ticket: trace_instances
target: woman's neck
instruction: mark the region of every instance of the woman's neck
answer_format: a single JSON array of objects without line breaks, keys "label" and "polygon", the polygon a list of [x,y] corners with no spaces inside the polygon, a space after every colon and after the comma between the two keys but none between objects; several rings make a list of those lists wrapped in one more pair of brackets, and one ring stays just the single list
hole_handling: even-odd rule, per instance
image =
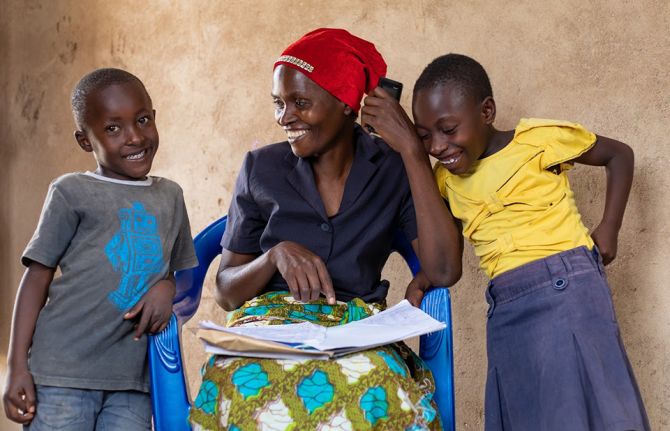
[{"label": "woman's neck", "polygon": [[352,123],[351,128],[342,132],[328,151],[312,159],[312,165],[315,183],[321,197],[327,216],[332,217],[338,213],[342,200],[347,179],[350,173],[353,164],[356,148],[354,130]]},{"label": "woman's neck", "polygon": [[316,181],[323,180],[328,181],[345,180],[348,175],[355,156],[356,147],[354,138],[355,134],[353,122],[349,127],[345,127],[342,131],[336,138],[333,143],[327,151],[319,155],[312,158],[311,162]]}]

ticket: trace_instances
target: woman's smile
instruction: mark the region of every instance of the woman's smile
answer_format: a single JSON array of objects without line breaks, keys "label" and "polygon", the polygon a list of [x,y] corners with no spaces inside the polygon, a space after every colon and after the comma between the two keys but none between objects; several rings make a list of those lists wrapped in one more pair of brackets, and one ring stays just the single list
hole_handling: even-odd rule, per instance
[{"label": "woman's smile", "polygon": [[300,139],[309,133],[309,129],[285,129],[287,135],[288,141],[291,144]]}]

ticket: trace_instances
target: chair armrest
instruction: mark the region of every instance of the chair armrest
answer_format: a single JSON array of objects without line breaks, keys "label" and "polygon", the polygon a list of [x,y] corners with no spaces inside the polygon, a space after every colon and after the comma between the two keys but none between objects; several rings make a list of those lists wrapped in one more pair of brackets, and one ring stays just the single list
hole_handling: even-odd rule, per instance
[{"label": "chair armrest", "polygon": [[433,374],[436,386],[435,395],[435,401],[439,408],[444,430],[455,431],[454,381],[453,380],[453,345],[451,319],[451,309],[449,288],[432,288],[425,295],[421,305],[421,309],[435,319],[448,325],[443,330],[420,336],[420,357],[427,363]]},{"label": "chair armrest", "polygon": [[179,335],[180,331],[176,316],[173,314],[167,327],[157,335],[150,335],[148,342],[148,361],[149,365],[152,406],[154,414],[154,430],[159,431],[190,431],[191,427],[187,419],[189,414],[190,404],[183,366]]}]

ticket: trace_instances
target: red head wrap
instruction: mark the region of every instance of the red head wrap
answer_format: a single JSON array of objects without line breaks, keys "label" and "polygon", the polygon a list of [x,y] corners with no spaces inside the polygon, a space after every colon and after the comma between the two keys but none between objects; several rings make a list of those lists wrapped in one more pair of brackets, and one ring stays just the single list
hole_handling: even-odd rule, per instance
[{"label": "red head wrap", "polygon": [[379,78],[385,76],[387,68],[385,61],[372,43],[357,37],[342,29],[320,28],[305,35],[285,49],[274,65],[274,68],[282,64],[300,71],[317,84],[341,101],[351,107],[354,111],[358,112],[363,94],[369,92],[377,86]]}]

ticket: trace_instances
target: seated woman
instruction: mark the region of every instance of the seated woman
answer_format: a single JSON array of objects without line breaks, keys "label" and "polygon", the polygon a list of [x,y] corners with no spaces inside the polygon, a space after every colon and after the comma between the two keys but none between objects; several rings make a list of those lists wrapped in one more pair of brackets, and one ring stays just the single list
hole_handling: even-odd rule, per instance
[{"label": "seated woman", "polygon": [[[369,135],[355,122],[363,93],[371,91],[386,72],[386,64],[373,45],[342,30],[319,28],[289,46],[275,63],[272,92],[276,121],[286,132],[288,141],[260,148],[247,154],[236,185],[222,242],[223,252],[217,279],[217,303],[230,312],[228,326],[295,323],[307,321],[329,326],[352,322],[383,310],[389,283],[380,280],[382,268],[389,255],[394,230],[401,229],[417,248],[417,232],[415,211],[402,161],[382,140]],[[203,429],[247,430],[258,429],[283,430],[296,423],[299,430],[442,429],[432,397],[435,382],[421,360],[403,344],[394,344],[330,360],[282,360],[213,356],[203,368],[203,382],[189,419]],[[429,283],[421,274],[408,285],[406,297],[418,306]],[[444,258],[456,281],[460,273],[460,251]]]}]

